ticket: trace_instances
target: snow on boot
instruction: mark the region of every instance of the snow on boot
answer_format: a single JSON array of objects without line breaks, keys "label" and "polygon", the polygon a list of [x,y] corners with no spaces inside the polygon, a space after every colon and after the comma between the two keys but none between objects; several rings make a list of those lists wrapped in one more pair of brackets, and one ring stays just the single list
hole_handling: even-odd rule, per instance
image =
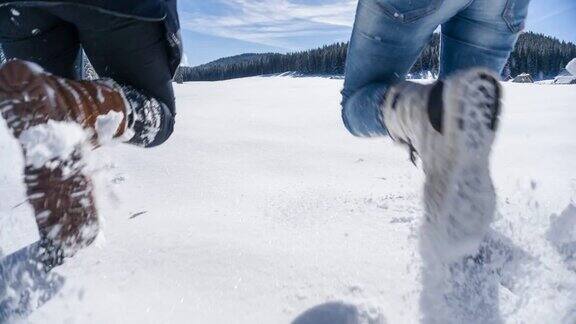
[{"label": "snow on boot", "polygon": [[[13,59],[0,68],[0,111],[8,126],[21,144],[25,158],[25,181],[28,199],[34,210],[41,237],[53,246],[51,254],[56,258],[52,262],[59,262],[60,256],[72,256],[80,249],[92,243],[98,232],[98,218],[94,200],[92,180],[84,173],[85,165],[83,148],[87,140],[85,130],[89,130],[91,140],[94,142],[98,136],[97,128],[106,128],[115,137],[120,136],[126,131],[126,101],[120,91],[107,82],[83,81],[79,82],[57,77],[45,72],[35,64]],[[100,123],[100,116],[107,116],[115,122]]]},{"label": "snow on boot", "polygon": [[424,188],[425,218],[422,230],[421,249],[432,249],[431,252],[448,260],[475,253],[489,226],[493,219],[495,208],[495,193],[489,170],[489,155],[494,139],[501,106],[501,90],[497,77],[490,72],[479,69],[472,69],[455,75],[446,80],[426,85],[409,82],[402,82],[389,89],[382,107],[382,118],[392,138],[409,146],[412,153],[416,152],[421,159],[426,178]]},{"label": "snow on boot", "polygon": [[127,116],[129,109],[121,88],[110,80],[82,81],[75,81],[58,77],[44,71],[36,64],[19,60],[11,60],[0,69],[0,101],[3,107],[3,114],[13,132],[17,138],[23,130],[45,123],[49,120],[79,123],[84,128],[92,131],[95,140],[98,136],[98,130],[103,127],[101,120],[106,116],[112,116],[108,119],[114,119],[117,125],[111,130],[113,137],[118,137],[124,134],[127,128]]}]

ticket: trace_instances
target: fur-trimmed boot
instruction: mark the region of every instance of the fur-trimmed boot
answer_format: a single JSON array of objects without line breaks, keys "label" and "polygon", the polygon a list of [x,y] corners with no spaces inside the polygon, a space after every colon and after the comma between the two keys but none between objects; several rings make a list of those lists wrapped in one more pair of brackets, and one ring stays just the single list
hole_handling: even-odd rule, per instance
[{"label": "fur-trimmed boot", "polygon": [[475,253],[493,218],[495,210],[495,193],[489,170],[489,156],[496,133],[501,106],[501,90],[497,77],[492,73],[482,69],[473,69],[456,74],[448,79],[425,85],[411,82],[402,82],[389,88],[381,111],[381,117],[392,139],[409,147],[414,162],[414,154],[419,155],[426,178],[424,189],[424,196],[426,217],[422,231],[424,248],[432,248],[438,254],[449,259]]}]

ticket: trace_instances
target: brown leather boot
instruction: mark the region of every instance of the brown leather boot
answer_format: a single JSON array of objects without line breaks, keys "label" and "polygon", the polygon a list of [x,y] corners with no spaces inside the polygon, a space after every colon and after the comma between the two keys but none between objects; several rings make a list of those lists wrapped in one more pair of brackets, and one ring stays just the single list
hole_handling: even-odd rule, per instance
[{"label": "brown leather boot", "polygon": [[74,81],[57,77],[45,72],[35,64],[13,59],[0,68],[0,111],[8,126],[22,145],[26,162],[25,179],[29,201],[33,208],[42,238],[49,241],[62,250],[56,254],[71,256],[78,250],[92,243],[98,234],[98,220],[93,193],[93,186],[90,178],[84,174],[85,164],[83,160],[82,142],[78,144],[69,156],[54,158],[41,166],[34,165],[27,158],[27,148],[21,135],[32,127],[44,124],[50,121],[75,122],[91,132],[93,144],[97,138],[96,125],[98,117],[114,112],[119,113],[121,117],[114,135],[119,137],[125,132],[127,123],[126,113],[127,107],[122,91],[111,82],[101,81]]},{"label": "brown leather boot", "polygon": [[45,123],[49,120],[75,122],[92,131],[93,139],[97,138],[96,125],[98,117],[114,112],[121,114],[122,118],[114,137],[120,136],[126,131],[128,106],[119,85],[114,84],[111,80],[81,81],[76,81],[58,77],[44,71],[36,64],[19,60],[11,60],[0,68],[0,102],[4,105],[3,112],[16,138],[24,130],[37,125]]}]

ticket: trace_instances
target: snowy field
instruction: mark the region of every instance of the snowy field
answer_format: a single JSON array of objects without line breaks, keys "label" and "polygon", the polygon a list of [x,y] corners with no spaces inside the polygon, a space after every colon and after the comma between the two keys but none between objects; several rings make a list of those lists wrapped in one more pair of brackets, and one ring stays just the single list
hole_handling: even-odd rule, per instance
[{"label": "snowy field", "polygon": [[[99,207],[105,230],[97,243],[57,270],[68,279],[63,292],[25,321],[35,323],[289,323],[308,310],[328,302],[352,304],[368,323],[417,323],[426,312],[418,303],[422,287],[418,235],[423,208],[420,203],[423,174],[409,162],[408,152],[385,139],[357,139],[348,134],[340,121],[339,92],[343,81],[317,78],[260,77],[220,82],[177,85],[178,112],[177,131],[168,144],[156,149],[144,150],[123,145],[98,150],[91,155],[93,173],[97,179]],[[500,284],[498,302],[503,323],[576,323],[576,86],[509,84],[505,85],[505,108],[501,131],[497,139],[492,168],[498,195],[498,213],[493,235],[509,256],[499,271]],[[24,188],[20,181],[22,162],[16,145],[0,121],[0,245],[6,254],[31,241],[35,230],[30,207],[24,201]]]}]

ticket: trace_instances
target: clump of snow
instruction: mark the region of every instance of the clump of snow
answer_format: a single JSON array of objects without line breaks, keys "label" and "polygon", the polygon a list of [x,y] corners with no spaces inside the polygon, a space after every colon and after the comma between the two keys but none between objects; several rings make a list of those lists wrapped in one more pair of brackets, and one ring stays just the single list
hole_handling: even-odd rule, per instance
[{"label": "clump of snow", "polygon": [[547,234],[547,238],[564,258],[569,267],[576,271],[576,205],[571,204],[559,215],[555,214],[551,216],[551,224]]},{"label": "clump of snow", "polygon": [[100,87],[98,87],[97,90],[97,99],[99,103],[103,103],[105,102],[105,98],[102,92],[102,88]]},{"label": "clump of snow", "polygon": [[10,9],[12,15],[15,16],[20,16],[20,12],[17,10],[13,8]]},{"label": "clump of snow", "polygon": [[567,64],[566,69],[569,73],[575,76],[576,76],[576,58],[574,58]]},{"label": "clump of snow", "polygon": [[26,163],[36,168],[40,168],[50,161],[55,159],[66,160],[74,151],[78,145],[86,141],[86,133],[81,126],[75,123],[59,122],[50,120],[48,123],[36,126],[26,130],[22,133],[19,139],[25,149],[26,155]]},{"label": "clump of snow", "polygon": [[39,65],[33,62],[25,61],[23,61],[26,66],[34,73],[38,74],[40,73],[44,73],[44,69]]},{"label": "clump of snow", "polygon": [[[27,195],[24,183],[24,157],[22,153],[21,142],[14,138],[4,119],[0,117],[0,244],[2,255],[9,255],[39,240],[39,234],[37,222],[37,218],[44,218],[49,216],[49,211],[44,211],[36,216],[31,206],[28,202],[42,197],[43,193]],[[60,125],[56,122],[49,122],[50,126],[34,128],[34,130],[29,130],[23,139],[32,146],[33,139],[42,140],[46,134],[42,129],[53,128],[77,128],[76,125]],[[69,133],[62,131],[58,133],[65,133],[70,146],[74,143],[73,137],[80,137]],[[68,171],[74,166],[67,163],[62,163],[64,173]],[[2,290],[2,283],[3,279],[0,272],[0,299],[6,296]],[[37,175],[27,175],[26,180],[33,182],[37,179]],[[35,147],[35,154],[39,154],[48,148]],[[50,161],[47,165],[58,165],[58,160],[54,163]],[[61,156],[66,156],[66,152],[62,152]],[[0,322],[4,322],[0,313]],[[45,136],[54,140],[51,136]],[[60,147],[66,147],[66,143]]]},{"label": "clump of snow", "polygon": [[95,126],[96,132],[98,136],[98,140],[101,145],[110,144],[113,140],[124,118],[124,116],[121,112],[111,111],[107,114],[98,116],[96,122]]},{"label": "clump of snow", "polygon": [[551,215],[551,224],[549,230],[547,234],[548,240],[552,242],[556,245],[561,244],[572,243],[576,243],[576,205],[571,204],[559,215]]}]

